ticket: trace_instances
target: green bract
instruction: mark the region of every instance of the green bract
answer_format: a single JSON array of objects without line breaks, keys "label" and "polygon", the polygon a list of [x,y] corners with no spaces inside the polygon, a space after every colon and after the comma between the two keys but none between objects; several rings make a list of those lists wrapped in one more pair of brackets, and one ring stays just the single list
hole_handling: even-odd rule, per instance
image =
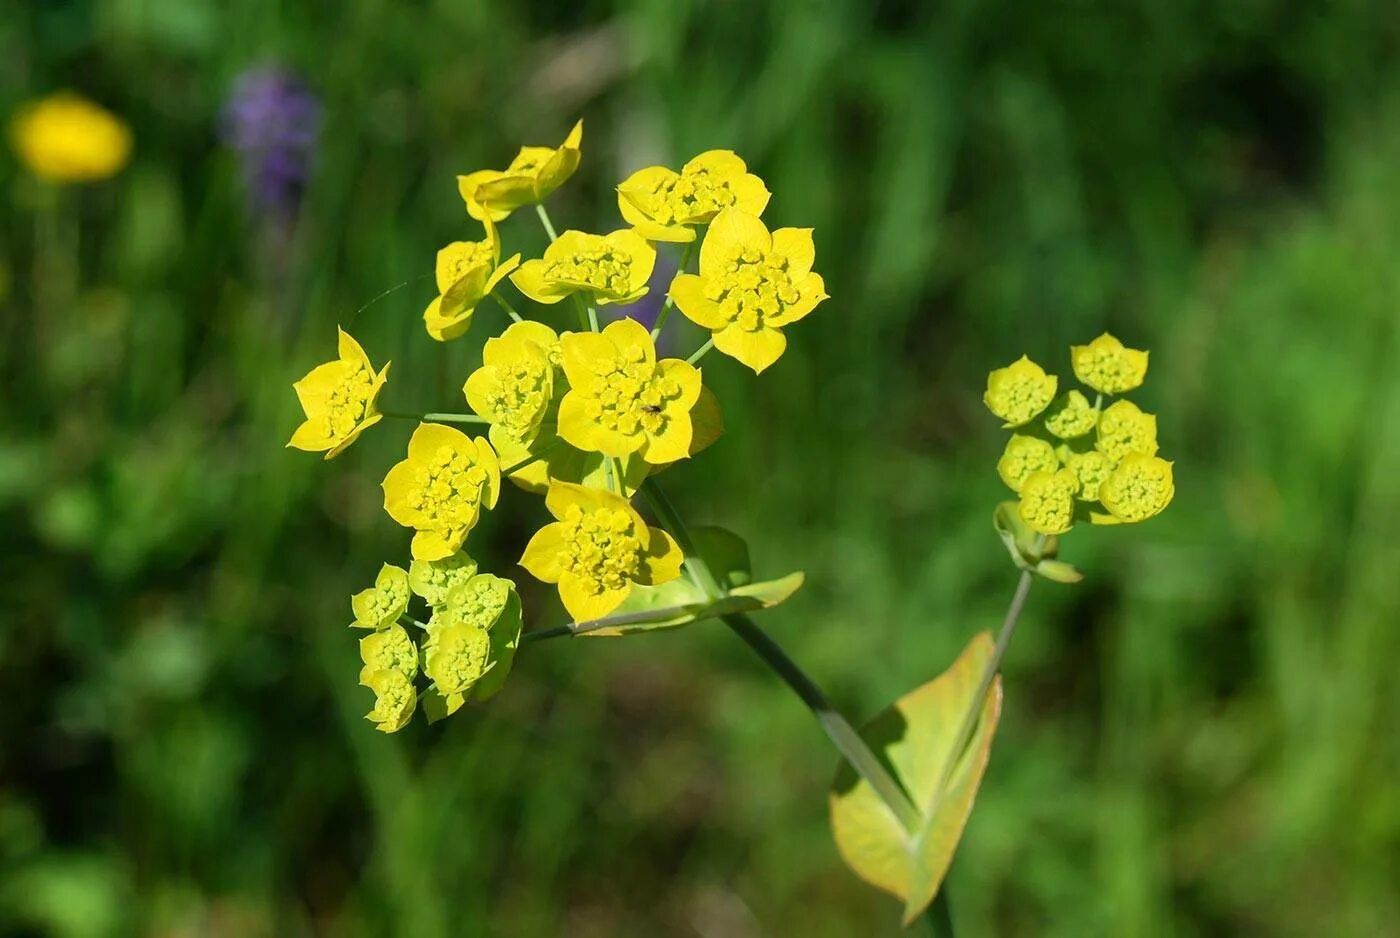
[{"label": "green bract", "polygon": [[468,580],[475,575],[478,568],[477,563],[465,553],[460,551],[443,559],[430,561],[413,560],[408,571],[408,583],[413,592],[433,606],[441,605],[452,587]]}]

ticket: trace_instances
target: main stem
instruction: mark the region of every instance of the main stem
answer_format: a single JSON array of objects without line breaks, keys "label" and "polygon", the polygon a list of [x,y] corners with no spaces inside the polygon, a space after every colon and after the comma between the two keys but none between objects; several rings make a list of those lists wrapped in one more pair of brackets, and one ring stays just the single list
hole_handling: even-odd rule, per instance
[{"label": "main stem", "polygon": [[[819,686],[787,655],[781,647],[744,613],[722,616],[723,621],[783,680],[812,711],[828,736],[856,772],[867,781],[906,831],[911,833],[919,828],[921,814],[908,795],[846,719],[836,710]],[[724,594],[711,571],[699,554],[681,517],[654,479],[648,479],[642,486],[662,524],[674,535],[685,556],[685,564],[697,586],[713,600]]]}]

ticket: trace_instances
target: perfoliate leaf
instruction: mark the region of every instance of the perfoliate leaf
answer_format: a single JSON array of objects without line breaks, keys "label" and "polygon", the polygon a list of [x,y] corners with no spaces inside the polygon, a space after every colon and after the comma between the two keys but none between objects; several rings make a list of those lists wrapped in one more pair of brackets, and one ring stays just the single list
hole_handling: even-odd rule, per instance
[{"label": "perfoliate leaf", "polygon": [[975,636],[951,667],[940,676],[900,698],[861,730],[862,737],[891,770],[922,814],[917,830],[907,831],[870,785],[843,762],[829,796],[831,823],[838,849],[846,863],[859,877],[905,901],[904,925],[916,919],[932,901],[944,879],[965,826],[988,759],[1002,703],[1000,677],[994,679],[984,700],[978,724],[961,755],[950,752],[993,652],[992,636],[985,632]]}]

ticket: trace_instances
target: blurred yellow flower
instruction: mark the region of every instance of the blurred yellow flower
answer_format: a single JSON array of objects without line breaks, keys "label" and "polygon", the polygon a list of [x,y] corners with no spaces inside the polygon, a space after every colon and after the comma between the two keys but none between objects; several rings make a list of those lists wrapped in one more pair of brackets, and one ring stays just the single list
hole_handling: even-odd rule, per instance
[{"label": "blurred yellow flower", "polygon": [[1148,367],[1148,352],[1127,348],[1116,338],[1110,334],[1104,333],[1085,346],[1071,346],[1071,358],[1073,370],[1080,381],[1099,392],[1114,395],[1135,389],[1143,383]]},{"label": "blurred yellow flower", "polygon": [[121,170],[129,159],[132,143],[130,129],[119,118],[92,102],[71,92],[59,92],[24,106],[12,118],[10,130],[13,144],[23,163],[36,176],[55,183],[83,183],[109,178]]},{"label": "blurred yellow flower", "polygon": [[596,306],[633,303],[646,294],[656,258],[655,249],[640,235],[631,229],[620,229],[605,236],[570,230],[564,232],[545,250],[543,258],[525,261],[510,277],[520,291],[531,299],[544,304],[553,304],[576,292],[585,292]]},{"label": "blurred yellow flower", "polygon": [[342,329],[338,329],[338,359],[318,366],[292,385],[306,417],[286,445],[310,452],[325,451],[325,459],[332,459],[355,441],[362,432],[382,419],[376,408],[376,398],[386,381],[390,363],[376,374],[368,357],[357,341]]},{"label": "blurred yellow flower", "polygon": [[567,442],[582,450],[619,458],[636,453],[649,464],[663,464],[688,457],[692,446],[693,429],[691,410],[699,399],[702,385],[699,369],[678,359],[656,360],[654,344],[647,329],[636,321],[626,317],[610,324],[600,333],[566,333],[561,340],[563,367],[571,389],[558,405],[558,434]]},{"label": "blurred yellow flower", "polygon": [[656,585],[678,578],[684,554],[670,535],[659,528],[649,526],[626,500],[616,494],[566,483],[553,483],[546,494],[546,506],[556,521],[539,530],[527,545],[520,562],[531,574],[546,583],[557,583],[561,599],[575,622],[602,618],[619,606],[636,585]]},{"label": "blurred yellow flower", "polygon": [[488,442],[482,438],[471,439],[459,430],[439,424],[421,423],[410,438],[406,459],[391,468],[382,482],[385,509],[395,521],[416,531],[411,544],[412,558],[425,561],[442,560],[457,552],[478,520],[481,508],[494,508],[501,484],[497,459]]},{"label": "blurred yellow flower", "polygon": [[428,306],[423,315],[426,329],[430,336],[439,341],[447,341],[459,337],[469,329],[476,305],[493,291],[500,282],[519,265],[521,255],[517,254],[501,262],[499,236],[495,226],[488,216],[485,220],[486,238],[478,242],[452,242],[439,251],[436,259],[435,274],[439,295]]},{"label": "blurred yellow flower", "polygon": [[501,221],[522,205],[541,202],[572,175],[579,165],[583,123],[579,119],[559,148],[522,147],[505,171],[483,170],[457,177],[459,192],[473,218]]},{"label": "blurred yellow flower", "polygon": [[785,349],[786,340],[780,328],[803,318],[827,297],[822,277],[811,270],[816,255],[810,228],[781,228],[771,233],[758,217],[735,208],[727,208],[715,217],[701,245],[698,274],[679,274],[673,281],[669,293],[682,313],[697,324],[712,331],[715,347],[759,373],[777,361]]},{"label": "blurred yellow flower", "polygon": [[697,237],[693,226],[709,223],[723,209],[733,207],[754,216],[761,215],[771,195],[759,177],[748,172],[743,160],[730,150],[711,150],[700,154],[685,164],[678,173],[666,167],[654,166],[636,171],[618,187],[618,204],[622,217],[650,241],[691,242]]}]

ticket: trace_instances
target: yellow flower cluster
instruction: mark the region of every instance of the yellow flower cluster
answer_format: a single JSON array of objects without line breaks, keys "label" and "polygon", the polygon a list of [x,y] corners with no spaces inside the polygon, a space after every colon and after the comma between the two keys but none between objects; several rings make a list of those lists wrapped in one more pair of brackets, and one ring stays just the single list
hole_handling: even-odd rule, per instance
[{"label": "yellow flower cluster", "polygon": [[1148,352],[1128,348],[1106,333],[1084,346],[1071,347],[1071,362],[1075,376],[1097,394],[1093,403],[1077,388],[1057,395],[1059,380],[1025,356],[1007,366],[990,372],[983,401],[1007,428],[1015,428],[996,467],[1001,478],[1019,497],[1019,514],[1029,528],[1044,535],[1064,534],[1078,519],[1103,524],[1141,522],[1161,512],[1174,497],[1172,464],[1158,456],[1156,418],[1123,398],[1103,407],[1103,397],[1137,389],[1146,377]]},{"label": "yellow flower cluster", "polygon": [[[728,149],[703,152],[676,170],[657,165],[635,171],[616,190],[624,226],[605,234],[555,229],[543,203],[580,165],[581,121],[558,147],[523,147],[505,169],[470,172],[456,179],[476,240],[454,240],[437,252],[436,289],[421,318],[431,339],[444,343],[466,335],[488,299],[513,321],[483,345],[480,366],[467,374],[461,390],[471,413],[379,411],[388,365],[376,373],[361,345],[342,330],[338,359],[318,366],[293,386],[306,416],[288,445],[336,456],[385,416],[417,419],[404,457],[383,478],[384,510],[412,533],[409,568],[384,565],[373,586],[351,597],[356,626],[371,631],[362,641],[362,683],[377,695],[370,717],[384,731],[398,730],[421,707],[434,719],[498,687],[519,634],[518,600],[510,583],[480,572],[462,551],[482,512],[496,507],[503,475],[528,492],[542,495],[554,520],[531,538],[519,562],[539,579],[557,586],[563,606],[576,621],[608,617],[636,587],[664,584],[681,576],[682,552],[673,536],[643,519],[630,500],[649,475],[696,454],[716,440],[724,428],[718,405],[697,363],[713,348],[759,373],[775,364],[787,347],[785,331],[827,298],[810,228],[769,228],[760,218],[771,198],[765,183]],[[625,316],[600,324],[598,311],[631,303],[648,294],[659,247],[683,252],[654,331]],[[503,256],[501,227],[517,209],[533,205],[550,240],[538,257]],[[672,308],[711,334],[688,360],[658,356],[657,338]],[[415,642],[414,595],[432,610]],[[531,319],[517,313],[509,287],[537,306]],[[469,436],[453,424],[486,424],[485,436]],[[1025,474],[1025,466],[1007,464],[1007,474]]]}]

